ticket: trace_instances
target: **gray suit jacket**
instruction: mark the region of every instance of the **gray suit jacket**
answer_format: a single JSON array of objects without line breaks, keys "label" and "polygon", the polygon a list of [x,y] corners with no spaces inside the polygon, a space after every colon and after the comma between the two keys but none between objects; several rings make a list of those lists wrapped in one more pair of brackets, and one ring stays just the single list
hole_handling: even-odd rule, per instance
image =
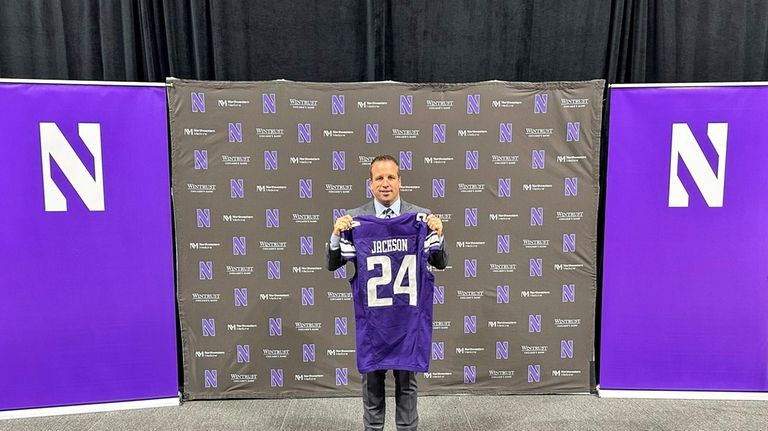
[{"label": "gray suit jacket", "polygon": [[[345,263],[342,258],[340,249],[335,250],[331,250],[329,244],[326,247],[326,266],[329,271],[334,271],[340,267]],[[439,252],[431,254],[428,261],[434,268],[443,269],[447,266],[448,258],[448,253],[445,247],[445,239],[442,248]],[[347,214],[353,217],[364,215],[375,215],[375,207],[372,200],[367,203],[359,207],[347,211]],[[409,203],[401,199],[400,202],[401,206],[400,211],[401,214],[410,213],[432,213],[429,209],[423,208]]]}]

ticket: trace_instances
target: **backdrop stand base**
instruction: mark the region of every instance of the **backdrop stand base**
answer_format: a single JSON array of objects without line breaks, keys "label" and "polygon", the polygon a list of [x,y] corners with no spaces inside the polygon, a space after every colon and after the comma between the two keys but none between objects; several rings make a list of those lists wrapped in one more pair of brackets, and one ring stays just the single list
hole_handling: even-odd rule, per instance
[{"label": "backdrop stand base", "polygon": [[168,398],[108,403],[90,404],[69,406],[23,409],[18,410],[0,411],[0,420],[41,417],[47,416],[77,414],[137,409],[178,406],[180,405],[180,397]]},{"label": "backdrop stand base", "polygon": [[602,389],[598,388],[598,396],[601,398],[626,398],[649,399],[681,399],[704,400],[745,400],[768,401],[768,392],[726,392],[704,391],[675,391],[653,390],[618,390]]}]

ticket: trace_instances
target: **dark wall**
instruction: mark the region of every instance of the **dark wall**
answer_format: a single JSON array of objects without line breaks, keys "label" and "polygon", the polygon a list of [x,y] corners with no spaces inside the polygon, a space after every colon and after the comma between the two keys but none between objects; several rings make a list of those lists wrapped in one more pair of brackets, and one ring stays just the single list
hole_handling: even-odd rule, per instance
[{"label": "dark wall", "polygon": [[768,2],[757,0],[516,0],[503,1],[355,0],[326,1],[294,0],[289,2],[269,0],[136,0],[132,1],[34,0],[28,1],[0,0],[0,77],[102,80],[161,81],[167,76],[211,80],[268,80],[280,78],[309,81],[396,80],[410,82],[463,82],[495,79],[517,81],[575,80],[603,78],[611,82],[749,81],[768,79]]}]

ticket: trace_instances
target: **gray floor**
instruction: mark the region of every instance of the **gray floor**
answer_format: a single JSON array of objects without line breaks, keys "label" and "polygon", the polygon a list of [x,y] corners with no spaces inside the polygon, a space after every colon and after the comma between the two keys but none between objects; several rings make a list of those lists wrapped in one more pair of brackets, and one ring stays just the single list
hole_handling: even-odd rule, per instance
[{"label": "gray floor", "polygon": [[[631,400],[621,399],[601,399],[591,395],[545,395],[541,396],[435,396],[419,398],[420,430],[697,430],[768,430],[768,401]],[[142,430],[361,430],[362,405],[360,397],[323,399],[194,401],[175,407],[0,421],[0,430],[103,430],[107,431]],[[387,430],[394,430],[394,399],[388,399]]]}]

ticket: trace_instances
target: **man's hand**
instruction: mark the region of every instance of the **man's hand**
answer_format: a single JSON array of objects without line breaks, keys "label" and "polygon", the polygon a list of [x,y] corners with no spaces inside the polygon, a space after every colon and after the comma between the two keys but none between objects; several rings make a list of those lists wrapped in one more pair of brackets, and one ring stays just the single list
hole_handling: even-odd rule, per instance
[{"label": "man's hand", "polygon": [[429,214],[426,219],[427,224],[430,230],[436,231],[439,237],[442,237],[443,224],[441,219],[433,214]]},{"label": "man's hand", "polygon": [[353,218],[349,215],[345,215],[337,219],[333,229],[333,235],[340,236],[342,232],[350,229],[352,224]]}]

